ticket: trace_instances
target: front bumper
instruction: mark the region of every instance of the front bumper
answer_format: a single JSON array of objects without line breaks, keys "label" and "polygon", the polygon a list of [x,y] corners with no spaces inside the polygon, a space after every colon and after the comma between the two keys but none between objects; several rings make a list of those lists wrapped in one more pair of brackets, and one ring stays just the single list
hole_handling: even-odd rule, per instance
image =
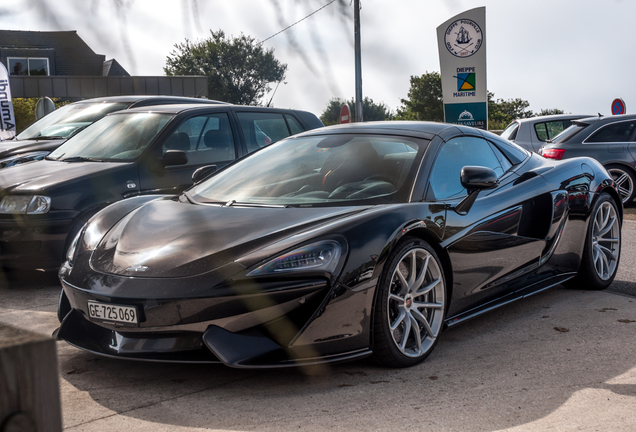
[{"label": "front bumper", "polygon": [[[149,299],[112,297],[72,286],[61,276],[63,290],[58,313],[62,324],[54,336],[82,349],[104,356],[149,361],[212,363],[220,362],[232,367],[258,368],[267,367],[295,367],[301,365],[344,361],[370,355],[368,348],[340,353],[314,346],[293,347],[293,342],[304,326],[320,313],[320,308],[330,291],[329,283],[324,280],[266,282],[260,285],[247,287],[240,283],[211,290],[209,297],[175,298],[167,295],[168,290],[157,287],[157,293],[162,293],[166,298]],[[137,307],[140,322],[137,328],[89,318],[87,301],[96,301]],[[156,285],[170,281],[155,280]]]},{"label": "front bumper", "polygon": [[0,219],[0,267],[24,269],[42,268],[47,270],[58,268],[63,260],[67,236],[73,223],[72,214],[64,214],[61,219],[45,217],[26,217],[19,215],[10,218],[6,217]]}]

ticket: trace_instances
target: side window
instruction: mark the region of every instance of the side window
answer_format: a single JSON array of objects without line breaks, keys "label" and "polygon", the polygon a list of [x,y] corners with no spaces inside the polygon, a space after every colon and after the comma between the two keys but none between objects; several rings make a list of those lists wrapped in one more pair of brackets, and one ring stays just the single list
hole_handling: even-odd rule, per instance
[{"label": "side window", "polygon": [[285,117],[291,133],[293,135],[303,132],[304,130],[300,124],[295,117],[286,114]]},{"label": "side window", "polygon": [[636,121],[626,121],[605,126],[598,130],[591,136],[585,140],[586,143],[617,142],[628,142],[630,139],[636,127]]},{"label": "side window", "polygon": [[170,149],[185,151],[188,157],[188,165],[209,164],[234,160],[236,156],[234,141],[228,116],[225,112],[217,114],[193,117],[183,122],[171,136],[165,142],[163,148],[164,152]]},{"label": "side window", "polygon": [[[465,166],[483,166],[493,169],[500,177],[511,165],[507,160],[498,150],[485,140],[474,137],[459,137],[446,142],[442,147],[434,163],[430,177],[430,186],[435,199],[439,200],[464,195],[466,191],[461,184],[460,179],[461,169]],[[500,158],[508,164],[502,167]],[[495,152],[499,153],[499,157]]]},{"label": "side window", "polygon": [[[289,136],[297,132],[291,132],[287,122],[282,114],[261,112],[241,112],[237,113],[246,141],[247,149],[249,153]],[[291,117],[287,116],[288,120]]]},{"label": "side window", "polygon": [[546,123],[538,123],[534,125],[534,127],[538,140],[546,142],[548,138],[548,135],[546,127]]},{"label": "side window", "polygon": [[540,141],[546,141],[553,138],[560,133],[565,129],[571,125],[571,120],[559,120],[557,121],[553,121],[535,124],[534,126],[537,137]]}]

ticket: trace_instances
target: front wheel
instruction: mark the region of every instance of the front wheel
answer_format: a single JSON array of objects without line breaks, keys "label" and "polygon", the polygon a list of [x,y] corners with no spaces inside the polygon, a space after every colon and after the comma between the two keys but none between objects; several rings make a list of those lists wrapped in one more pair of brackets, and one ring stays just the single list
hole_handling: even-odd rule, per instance
[{"label": "front wheel", "polygon": [[374,357],[379,363],[394,367],[407,367],[422,362],[434,349],[443,326],[446,307],[446,291],[444,275],[441,263],[433,248],[423,240],[409,237],[401,240],[389,257],[379,284],[375,302],[374,323]]},{"label": "front wheel", "polygon": [[615,278],[620,258],[621,238],[621,228],[617,206],[613,198],[608,193],[602,193],[593,208],[589,222],[579,274],[567,285],[574,288],[597,290],[602,290],[608,287]]}]

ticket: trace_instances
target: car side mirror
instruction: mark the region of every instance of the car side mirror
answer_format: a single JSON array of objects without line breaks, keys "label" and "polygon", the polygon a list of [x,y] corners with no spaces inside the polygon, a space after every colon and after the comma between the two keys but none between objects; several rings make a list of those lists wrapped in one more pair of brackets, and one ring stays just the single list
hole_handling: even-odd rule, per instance
[{"label": "car side mirror", "polygon": [[180,150],[167,150],[164,154],[160,160],[164,167],[168,166],[172,166],[181,165],[187,164],[188,160],[188,156],[184,151]]},{"label": "car side mirror", "polygon": [[204,166],[199,168],[195,170],[192,176],[192,180],[195,185],[201,182],[212,174],[217,171],[217,165],[210,165]]},{"label": "car side mirror", "polygon": [[489,189],[496,187],[499,183],[497,176],[494,170],[486,167],[474,166],[466,166],[462,168],[460,175],[460,181],[463,187],[467,190],[468,194],[454,209],[456,213],[463,215],[467,214],[477,198],[479,191]]}]

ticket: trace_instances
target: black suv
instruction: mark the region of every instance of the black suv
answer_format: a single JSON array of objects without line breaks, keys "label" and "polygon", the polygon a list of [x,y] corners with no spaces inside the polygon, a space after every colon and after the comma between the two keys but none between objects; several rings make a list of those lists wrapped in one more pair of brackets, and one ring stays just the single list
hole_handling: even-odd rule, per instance
[{"label": "black suv", "polygon": [[214,170],[275,141],[323,125],[315,115],[305,111],[233,105],[165,105],[124,110],[109,114],[74,136],[42,160],[25,163],[0,171],[0,267],[50,270],[60,266],[64,254],[76,234],[89,218],[107,205],[125,198],[142,194],[176,194],[191,186],[194,178],[201,179]]},{"label": "black suv", "polygon": [[37,121],[11,140],[0,141],[0,168],[10,167],[25,162],[42,159],[62,144],[68,139],[86,127],[112,112],[139,107],[170,104],[187,104],[198,103],[221,104],[221,102],[211,100],[174,96],[162,96],[132,95],[130,96],[104,97],[84,100],[66,105],[55,110]]},{"label": "black suv", "polygon": [[636,115],[617,115],[619,116],[597,117],[574,120],[572,125],[543,146],[540,152],[544,157],[558,160],[582,156],[592,157],[601,162],[614,179],[618,185],[622,200],[625,205],[631,203],[636,196]]}]

